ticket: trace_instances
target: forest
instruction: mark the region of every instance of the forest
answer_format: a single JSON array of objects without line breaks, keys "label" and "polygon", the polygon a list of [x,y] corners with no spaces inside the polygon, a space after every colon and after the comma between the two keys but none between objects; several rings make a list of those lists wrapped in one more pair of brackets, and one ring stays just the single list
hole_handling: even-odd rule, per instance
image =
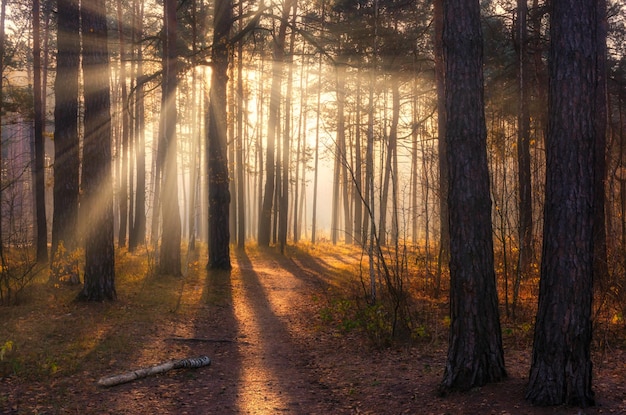
[{"label": "forest", "polygon": [[[480,414],[626,413],[626,319],[626,3],[620,0],[289,0],[0,0],[0,413],[385,413]],[[110,388],[97,387],[99,377],[199,355],[210,357],[210,367],[180,369]]]}]

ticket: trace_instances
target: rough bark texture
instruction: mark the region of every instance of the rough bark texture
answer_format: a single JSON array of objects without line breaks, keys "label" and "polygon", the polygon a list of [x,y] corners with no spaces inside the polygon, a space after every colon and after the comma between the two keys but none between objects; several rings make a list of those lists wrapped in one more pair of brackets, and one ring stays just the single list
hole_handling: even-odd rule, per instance
[{"label": "rough bark texture", "polygon": [[437,97],[438,149],[439,185],[439,201],[440,233],[438,263],[438,268],[435,285],[435,298],[439,297],[441,285],[441,281],[444,263],[447,263],[449,259],[449,244],[448,195],[448,176],[447,153],[445,135],[446,131],[445,84],[445,71],[443,51],[443,0],[433,0],[434,26],[434,56]]},{"label": "rough bark texture", "polygon": [[78,121],[78,80],[80,45],[79,32],[79,9],[77,0],[58,0],[57,27],[57,68],[55,80],[55,99],[54,118],[55,122],[54,141],[55,160],[54,166],[53,209],[52,242],[52,253],[53,261],[57,253],[59,245],[62,242],[68,253],[76,247],[75,236],[78,214],[79,182],[79,169],[80,163],[79,152]]},{"label": "rough bark texture", "polygon": [[595,204],[594,223],[594,279],[601,287],[605,286],[609,273],[608,269],[606,207],[606,196],[607,160],[606,155],[608,114],[607,101],[607,54],[606,35],[608,27],[606,9],[606,0],[598,0],[597,4],[598,10],[596,14],[597,18],[597,71],[596,108],[595,125],[596,131],[595,146],[596,150],[595,157],[595,193],[594,200]]},{"label": "rough bark texture", "polygon": [[207,152],[209,197],[208,239],[209,243],[209,256],[207,268],[214,269],[231,269],[230,250],[229,210],[230,198],[227,151],[227,85],[228,77],[227,73],[228,65],[228,36],[230,32],[232,23],[232,5],[230,0],[216,0],[214,16],[215,25],[212,54],[213,63],[210,96]]},{"label": "rough bark texture", "polygon": [[551,37],[549,71],[549,118],[547,148],[546,192],[540,290],[527,399],[538,405],[556,405],[564,403],[583,406],[593,405],[592,378],[592,364],[590,358],[592,327],[590,316],[592,299],[594,196],[594,156],[596,92],[596,1],[553,0],[551,14]]},{"label": "rough bark texture", "polygon": [[176,131],[177,115],[176,99],[177,81],[177,66],[176,62],[177,56],[176,43],[177,35],[176,0],[164,0],[164,15],[166,40],[164,62],[164,74],[162,108],[163,133],[159,145],[159,151],[163,151],[162,156],[163,167],[162,172],[161,203],[163,226],[159,260],[159,270],[160,274],[181,275],[181,223],[178,199],[177,141]]},{"label": "rough bark texture", "polygon": [[132,221],[128,222],[129,204],[129,182],[128,178],[129,168],[129,130],[130,126],[128,93],[127,86],[126,60],[125,47],[125,39],[123,25],[123,13],[121,0],[116,0],[117,16],[117,25],[119,44],[120,63],[119,72],[119,81],[121,85],[121,141],[120,170],[118,196],[119,219],[118,236],[118,246],[122,247],[126,245],[127,230],[132,226]]},{"label": "rough bark texture", "polygon": [[82,3],[81,12],[83,48],[84,98],[85,107],[84,114],[85,135],[83,149],[83,166],[82,171],[83,201],[81,205],[84,210],[86,222],[83,227],[85,240],[85,266],[84,287],[78,298],[90,301],[112,300],[116,298],[115,282],[113,228],[113,198],[111,164],[111,131],[109,69],[108,57],[106,12],[104,0],[87,0]]},{"label": "rough bark texture", "polygon": [[[0,3],[0,98],[2,95],[2,81],[4,73],[5,38],[5,21],[7,0],[1,0]],[[2,138],[2,124],[1,119],[3,111],[2,99],[0,99],[0,171],[4,167]],[[0,214],[0,265],[4,267],[5,263],[3,244],[3,229],[2,224],[3,216]],[[2,194],[3,186],[0,184],[0,206],[2,206]]]},{"label": "rough bark texture", "polygon": [[444,376],[440,391],[444,393],[453,390],[465,390],[491,382],[502,380],[506,375],[504,364],[494,268],[489,179],[486,150],[486,131],[484,113],[482,62],[482,36],[480,30],[480,9],[478,0],[449,0],[444,3],[443,42],[444,46],[446,90],[446,112],[447,116],[446,137],[449,173],[450,254],[450,294],[451,322],[448,354]]},{"label": "rough bark texture", "polygon": [[33,0],[32,16],[33,28],[33,77],[34,119],[34,144],[35,149],[34,160],[34,181],[35,193],[37,237],[36,241],[38,262],[43,263],[48,262],[47,241],[47,228],[45,194],[45,166],[44,162],[45,150],[43,131],[43,124],[44,118],[43,114],[42,81],[40,21],[40,0]]}]

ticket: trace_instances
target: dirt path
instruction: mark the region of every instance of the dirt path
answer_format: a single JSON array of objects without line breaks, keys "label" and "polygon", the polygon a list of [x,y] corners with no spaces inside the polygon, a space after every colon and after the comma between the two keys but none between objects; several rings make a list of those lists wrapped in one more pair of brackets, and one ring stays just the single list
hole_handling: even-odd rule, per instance
[{"label": "dirt path", "polygon": [[[182,284],[178,304],[153,327],[131,327],[141,344],[121,360],[108,362],[107,370],[141,367],[162,361],[164,356],[184,356],[207,355],[213,360],[211,365],[202,369],[174,371],[107,389],[97,388],[94,381],[103,374],[92,368],[49,384],[15,385],[13,396],[20,402],[4,408],[0,401],[0,414],[295,414],[540,414],[626,414],[626,387],[623,382],[626,371],[624,353],[618,350],[597,358],[595,387],[599,406],[583,411],[571,407],[533,408],[523,398],[530,354],[528,350],[505,350],[509,377],[506,381],[442,399],[434,393],[441,376],[445,354],[444,345],[375,351],[358,335],[338,332],[320,321],[320,308],[327,306],[326,296],[332,283],[333,267],[341,258],[311,256],[301,250],[282,257],[276,251],[251,249],[248,253],[238,252],[233,255],[233,271],[201,273],[197,279],[186,278]],[[38,405],[38,399],[51,394],[62,396],[63,401],[54,407]]]}]

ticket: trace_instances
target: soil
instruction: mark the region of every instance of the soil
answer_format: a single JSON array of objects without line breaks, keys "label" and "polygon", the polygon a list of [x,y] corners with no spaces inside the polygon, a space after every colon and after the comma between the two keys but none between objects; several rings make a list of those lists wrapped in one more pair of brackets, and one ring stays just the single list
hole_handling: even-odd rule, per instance
[{"label": "soil", "polygon": [[[232,272],[210,272],[206,282],[185,284],[181,293],[181,306],[193,308],[195,317],[182,319],[174,313],[164,315],[154,327],[131,327],[142,343],[141,352],[103,363],[107,374],[94,367],[47,384],[40,382],[20,383],[10,378],[1,380],[0,391],[7,394],[8,400],[0,401],[0,413],[7,414],[512,414],[626,414],[626,357],[620,349],[594,356],[597,406],[584,409],[564,406],[545,408],[533,407],[523,399],[530,357],[528,348],[507,347],[505,354],[509,378],[505,381],[443,398],[437,396],[436,390],[441,378],[446,350],[443,346],[411,346],[376,350],[357,332],[343,333],[321,321],[321,309],[327,305],[327,295],[334,282],[328,278],[337,259],[302,255],[269,255],[260,251],[233,254]],[[206,354],[212,359],[211,365],[203,368],[175,370],[109,388],[97,387],[98,377],[161,363],[169,358],[182,358]],[[53,405],[47,403],[51,394],[64,397]]]}]

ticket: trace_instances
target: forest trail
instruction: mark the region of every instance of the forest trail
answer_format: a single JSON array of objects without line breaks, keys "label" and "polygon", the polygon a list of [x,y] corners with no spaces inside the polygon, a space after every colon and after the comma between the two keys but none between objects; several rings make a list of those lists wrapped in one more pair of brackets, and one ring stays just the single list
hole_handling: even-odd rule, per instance
[{"label": "forest trail", "polygon": [[[110,327],[101,342],[115,342],[126,336],[134,341],[127,353],[104,360],[96,351],[84,358],[83,369],[72,375],[55,377],[52,382],[9,383],[8,401],[0,400],[0,414],[225,414],[416,414],[421,415],[458,414],[565,415],[626,414],[625,357],[621,350],[596,358],[595,388],[599,406],[581,411],[573,407],[535,408],[523,400],[530,355],[529,348],[507,347],[505,354],[509,380],[445,398],[436,397],[435,391],[441,379],[445,355],[445,344],[429,344],[376,351],[360,333],[341,331],[321,318],[333,298],[337,275],[345,271],[345,257],[337,252],[318,252],[293,248],[285,256],[272,249],[254,248],[233,253],[233,269],[229,272],[203,271],[201,260],[190,259],[188,276],[178,282],[180,289],[169,312],[163,313],[153,325],[132,324]],[[157,364],[165,360],[205,355],[212,359],[211,366],[189,370],[176,370],[110,388],[98,388],[95,383],[99,377]],[[127,313],[147,304],[131,303],[130,298],[108,306]],[[82,308],[96,323],[103,318],[100,311]],[[0,382],[0,399],[6,392],[6,386]]]}]

